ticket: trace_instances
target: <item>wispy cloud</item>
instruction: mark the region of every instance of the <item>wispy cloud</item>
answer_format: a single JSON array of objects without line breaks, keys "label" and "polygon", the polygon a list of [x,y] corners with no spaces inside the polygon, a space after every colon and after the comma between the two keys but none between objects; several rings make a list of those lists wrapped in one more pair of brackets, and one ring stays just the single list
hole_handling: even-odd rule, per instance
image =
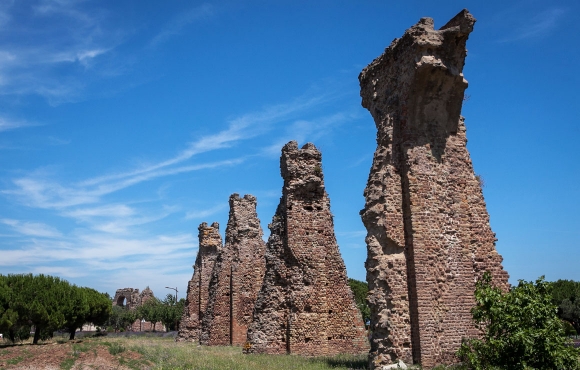
[{"label": "wispy cloud", "polygon": [[338,113],[309,120],[296,120],[286,127],[283,134],[279,135],[274,142],[262,150],[262,154],[270,156],[279,156],[283,145],[292,140],[296,140],[300,145],[308,141],[313,142],[322,137],[327,136],[337,127],[356,118],[356,115],[345,112],[338,112]]},{"label": "wispy cloud", "polygon": [[[332,95],[309,96],[305,95],[288,103],[269,106],[257,112],[245,114],[228,120],[226,128],[214,134],[203,136],[187,144],[186,148],[168,159],[119,173],[99,176],[71,184],[63,184],[54,180],[52,175],[46,170],[38,170],[26,176],[11,180],[14,188],[2,190],[3,194],[14,197],[28,206],[46,209],[65,209],[71,207],[99,203],[104,196],[152,179],[184,173],[237,165],[245,161],[246,157],[234,158],[211,162],[188,164],[184,162],[193,160],[196,155],[232,147],[240,142],[265,134],[282,122],[286,122],[332,99]],[[351,115],[344,113],[338,113],[326,117],[322,117],[314,121],[298,120],[286,127],[282,140],[295,139],[301,140],[306,137],[312,140],[326,134],[335,126],[352,119]],[[276,141],[278,153],[281,145]]]},{"label": "wispy cloud", "polygon": [[29,236],[52,238],[62,237],[62,235],[59,231],[52,227],[48,225],[42,223],[32,222],[25,222],[17,220],[9,219],[1,219],[0,222],[13,228],[17,232],[24,235]]},{"label": "wispy cloud", "polygon": [[[62,181],[59,167],[41,168],[11,180],[13,186],[0,192],[12,200],[30,207],[51,211],[58,217],[71,219],[79,226],[64,234],[48,225],[27,221],[5,219],[1,222],[18,235],[15,246],[2,246],[0,266],[26,266],[28,270],[47,273],[53,272],[69,278],[81,278],[85,275],[90,276],[92,271],[106,270],[111,272],[111,283],[130,282],[138,276],[148,277],[161,272],[176,279],[185,275],[184,271],[175,271],[175,261],[194,260],[197,242],[191,234],[165,234],[153,236],[157,223],[183,209],[181,207],[159,206],[159,200],[128,199],[117,192],[147,181],[193,171],[206,171],[242,164],[263,153],[261,145],[252,145],[236,157],[223,159],[224,151],[256,138],[263,138],[274,130],[277,136],[289,136],[293,139],[314,138],[329,134],[334,129],[353,118],[346,112],[310,119],[297,119],[311,116],[323,105],[335,99],[334,95],[315,95],[308,93],[287,103],[268,106],[260,110],[227,119],[222,130],[192,140],[173,156],[157,162],[153,162],[116,173],[111,173],[78,181]],[[226,202],[205,208],[189,209],[184,218],[177,218],[177,222],[205,218],[221,212],[228,206]],[[217,155],[206,154],[219,151],[223,152]],[[276,192],[272,192],[272,198],[280,195]],[[131,275],[123,275],[129,268]]]},{"label": "wispy cloud", "polygon": [[204,219],[221,211],[225,209],[227,205],[227,204],[223,203],[218,205],[217,205],[208,209],[202,209],[204,210],[196,209],[195,209],[186,213],[186,219]]},{"label": "wispy cloud", "polygon": [[33,126],[37,126],[37,124],[34,124],[29,122],[9,119],[4,117],[0,117],[0,132],[17,129],[20,128]]},{"label": "wispy cloud", "polygon": [[518,26],[506,37],[500,40],[500,42],[510,42],[543,37],[547,35],[555,29],[556,29],[560,20],[565,14],[565,10],[560,8],[551,8],[543,11],[531,17],[527,18],[524,17],[524,21]]},{"label": "wispy cloud", "polygon": [[[77,99],[85,87],[87,76],[86,71],[96,64],[98,59],[109,52],[122,42],[119,29],[109,26],[106,16],[96,7],[86,7],[87,1],[57,0],[34,0],[26,6],[19,4],[13,6],[0,5],[0,26],[10,27],[10,37],[3,38],[0,43],[0,95],[21,95],[36,94],[44,97],[53,105]],[[74,68],[80,65],[85,69]]]},{"label": "wispy cloud", "polygon": [[56,146],[59,145],[65,145],[70,144],[70,142],[72,141],[63,139],[53,136],[49,136],[47,139],[47,143],[50,145]]},{"label": "wispy cloud", "polygon": [[165,26],[163,30],[156,35],[150,42],[150,46],[156,46],[166,41],[172,36],[180,34],[185,27],[199,20],[212,16],[215,12],[215,7],[210,4],[202,4],[202,5],[195,7],[184,13],[179,15],[173,19]]}]

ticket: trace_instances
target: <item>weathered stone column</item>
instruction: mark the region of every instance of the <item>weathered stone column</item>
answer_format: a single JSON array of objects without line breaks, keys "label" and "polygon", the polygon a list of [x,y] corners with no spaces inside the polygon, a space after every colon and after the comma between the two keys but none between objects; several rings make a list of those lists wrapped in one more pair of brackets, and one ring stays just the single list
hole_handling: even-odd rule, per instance
[{"label": "weathered stone column", "polygon": [[246,341],[248,325],[252,322],[252,313],[258,293],[261,287],[265,270],[265,243],[263,239],[263,232],[256,212],[257,198],[248,194],[242,198],[237,194],[231,194],[229,201],[230,209],[224,248],[219,252],[212,276],[209,287],[210,296],[206,314],[203,320],[201,344],[210,345],[243,345]]},{"label": "weathered stone column", "polygon": [[205,222],[199,225],[199,250],[193,267],[194,273],[192,278],[188,284],[184,313],[180,323],[177,341],[199,341],[201,333],[201,324],[207,307],[209,296],[208,289],[212,271],[215,263],[218,252],[222,249],[222,241],[219,231],[219,224],[215,221],[209,228]]},{"label": "weathered stone column", "polygon": [[266,274],[254,310],[253,321],[248,330],[248,342],[245,347],[247,353],[298,354],[311,356],[330,355],[341,353],[364,353],[368,350],[362,318],[347,282],[346,270],[336,241],[329,199],[324,186],[320,153],[313,144],[308,143],[299,150],[296,141],[291,141],[282,148],[281,171],[284,182],[280,203],[269,227],[271,232],[266,249]]},{"label": "weathered stone column", "polygon": [[360,215],[367,229],[368,258],[366,263],[372,321],[371,365],[374,369],[401,360],[431,367],[437,364],[456,362],[455,353],[464,337],[478,335],[471,321],[470,309],[474,306],[475,281],[487,270],[491,272],[495,283],[506,290],[508,276],[501,266],[502,258],[495,249],[495,235],[491,230],[482,191],[474,172],[467,148],[464,121],[460,114],[467,83],[462,74],[466,52],[466,42],[475,22],[472,15],[463,10],[439,30],[434,30],[432,18],[423,18],[399,39],[394,40],[384,52],[360,73],[362,105],[370,111],[377,127],[377,147],[365,192],[366,204]]}]

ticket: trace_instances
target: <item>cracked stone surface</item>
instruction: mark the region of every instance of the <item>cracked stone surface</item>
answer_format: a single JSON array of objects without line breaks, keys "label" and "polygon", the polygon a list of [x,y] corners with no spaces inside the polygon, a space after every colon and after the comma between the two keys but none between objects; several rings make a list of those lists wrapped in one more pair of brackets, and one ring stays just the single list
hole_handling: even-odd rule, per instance
[{"label": "cracked stone surface", "polygon": [[310,356],[333,355],[340,353],[365,353],[369,348],[362,319],[347,281],[346,269],[336,241],[329,199],[324,186],[320,152],[311,142],[299,149],[296,141],[291,141],[283,147],[281,159],[281,174],[284,180],[281,201],[269,227],[271,232],[266,249],[266,273],[254,310],[253,320],[248,330],[247,342],[244,348],[246,353],[297,354]]},{"label": "cracked stone surface", "polygon": [[265,243],[263,239],[263,233],[256,210],[257,200],[253,195],[248,194],[241,198],[238,194],[231,194],[229,201],[230,210],[228,224],[226,230],[224,248],[219,252],[213,271],[209,287],[210,295],[206,314],[202,324],[202,336],[201,343],[207,345],[243,345],[246,341],[248,325],[252,322],[252,314],[256,299],[261,287],[265,270]]},{"label": "cracked stone surface", "polygon": [[384,53],[367,66],[360,74],[362,105],[370,111],[377,128],[377,146],[364,195],[366,202],[361,214],[367,233],[366,239],[368,254],[366,263],[372,331],[371,346],[371,368],[378,369],[402,360],[406,363],[419,363],[426,367],[456,362],[455,353],[464,337],[479,334],[472,323],[470,310],[474,305],[475,281],[486,271],[491,271],[495,284],[508,290],[508,275],[501,266],[502,258],[495,249],[495,235],[491,229],[482,190],[475,175],[466,142],[464,119],[460,114],[467,82],[462,74],[466,53],[466,42],[476,19],[464,9],[439,30],[435,30],[433,19],[423,18],[400,38],[394,40]]},{"label": "cracked stone surface", "polygon": [[201,326],[207,307],[209,299],[209,284],[218,253],[222,248],[222,239],[219,233],[219,224],[216,222],[209,226],[205,222],[199,225],[199,249],[194,266],[194,274],[188,284],[187,294],[184,311],[180,324],[176,341],[186,341],[199,342],[201,335]]}]

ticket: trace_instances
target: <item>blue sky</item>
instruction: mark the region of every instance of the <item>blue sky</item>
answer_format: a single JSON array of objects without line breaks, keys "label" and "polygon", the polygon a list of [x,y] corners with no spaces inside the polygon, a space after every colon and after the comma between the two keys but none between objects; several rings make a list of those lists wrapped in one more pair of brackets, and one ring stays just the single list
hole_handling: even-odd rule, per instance
[{"label": "blue sky", "polygon": [[470,39],[464,73],[469,85],[463,110],[474,168],[485,180],[484,192],[497,242],[512,283],[545,275],[548,280],[580,278],[580,197],[578,68],[580,35],[576,20],[580,5],[577,1],[275,1],[191,1],[3,0],[0,7],[0,273],[47,273],[112,294],[119,288],[150,286],[159,297],[171,292],[164,286],[176,286],[183,298],[197,251],[197,227],[203,221],[220,223],[224,235],[230,193],[250,193],[258,197],[258,211],[265,233],[279,201],[282,183],[279,170],[280,149],[287,141],[314,142],[322,151],[326,187],[330,196],[336,233],[349,276],[364,281],[365,231],[358,214],[364,204],[363,193],[374,152],[376,131],[370,114],[360,106],[358,73],[408,28],[425,16],[433,17],[438,28],[465,7],[478,19]]}]

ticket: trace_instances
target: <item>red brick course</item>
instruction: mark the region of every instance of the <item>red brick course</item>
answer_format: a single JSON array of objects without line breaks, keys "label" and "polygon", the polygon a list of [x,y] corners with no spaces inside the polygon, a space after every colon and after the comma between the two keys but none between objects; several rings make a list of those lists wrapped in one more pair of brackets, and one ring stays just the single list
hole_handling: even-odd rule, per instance
[{"label": "red brick course", "polygon": [[253,196],[248,194],[242,198],[237,194],[232,194],[229,200],[230,210],[228,224],[226,230],[225,245],[218,255],[209,286],[209,301],[206,314],[203,320],[201,344],[210,345],[242,345],[246,342],[247,328],[252,319],[252,313],[258,293],[261,287],[265,270],[265,243],[263,239],[263,232],[256,211],[257,199]]},{"label": "red brick course", "polygon": [[481,187],[474,173],[466,142],[464,119],[460,115],[466,82],[462,73],[466,52],[465,44],[476,20],[465,9],[439,30],[434,30],[432,18],[423,18],[399,39],[394,40],[384,53],[363,70],[360,75],[362,105],[370,111],[377,127],[377,146],[365,193],[366,203],[361,215],[367,230],[368,257],[366,262],[372,320],[371,367],[376,368],[393,363],[400,359],[407,363],[419,363],[426,367],[457,361],[455,354],[463,337],[477,336],[469,311],[475,304],[473,295],[476,281],[486,270],[491,272],[496,284],[506,290],[508,276],[501,266],[502,258],[495,249],[495,235],[491,229]]},{"label": "red brick course", "polygon": [[194,266],[194,273],[192,278],[188,284],[187,294],[184,313],[179,326],[177,341],[188,341],[199,342],[201,334],[201,325],[207,306],[209,299],[209,284],[218,252],[222,249],[222,241],[219,231],[219,224],[215,221],[210,227],[204,222],[199,227],[199,249]]},{"label": "red brick course", "polygon": [[320,153],[313,144],[308,143],[300,150],[294,140],[283,147],[281,161],[281,172],[284,182],[281,201],[269,227],[271,232],[266,249],[266,274],[254,310],[253,320],[248,331],[248,342],[245,347],[245,353],[297,354],[310,356],[333,355],[341,353],[364,353],[369,350],[362,319],[347,282],[346,270],[336,241],[329,199],[324,186]]}]

